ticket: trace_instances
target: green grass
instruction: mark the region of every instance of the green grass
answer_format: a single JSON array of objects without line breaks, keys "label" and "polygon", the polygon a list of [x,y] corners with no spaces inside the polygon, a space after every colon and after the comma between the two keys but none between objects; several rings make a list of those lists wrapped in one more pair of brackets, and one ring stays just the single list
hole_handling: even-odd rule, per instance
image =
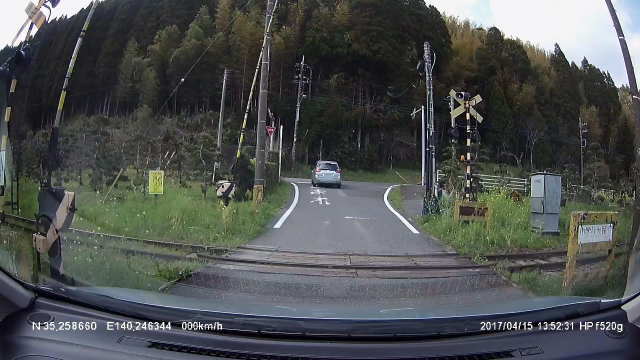
[{"label": "green grass", "polygon": [[[256,207],[251,201],[243,202],[233,202],[226,208],[222,207],[211,190],[206,200],[202,197],[199,183],[194,183],[184,188],[169,179],[165,185],[165,195],[152,196],[128,190],[125,182],[120,182],[119,187],[113,190],[104,202],[105,194],[93,192],[89,187],[71,183],[66,188],[76,193],[76,212],[73,227],[92,231],[143,238],[226,247],[233,247],[244,244],[259,235],[265,228],[267,224],[282,208],[290,197],[291,187],[286,183],[279,184],[266,194],[264,203]],[[33,213],[37,207],[35,197],[31,199],[37,192],[37,185],[25,186],[25,193],[21,203]],[[22,211],[25,216],[30,213]]]},{"label": "green grass", "polygon": [[[288,183],[280,183],[266,194],[264,203],[256,207],[252,202],[233,202],[226,208],[222,207],[211,191],[207,200],[202,197],[199,184],[195,183],[185,187],[180,186],[169,179],[165,185],[165,195],[151,196],[129,190],[124,181],[105,198],[105,194],[93,192],[90,188],[73,183],[67,184],[67,189],[76,193],[76,215],[72,227],[93,231],[135,237],[225,247],[234,247],[244,244],[258,236],[287,203],[292,189]],[[102,243],[99,238],[86,237],[77,242],[70,234],[64,250],[64,262],[65,272],[77,279],[98,286],[107,286],[154,290],[169,282],[186,278],[200,266],[196,261],[188,261],[159,259],[144,255],[133,255],[125,253],[121,249],[143,250],[156,253],[174,255],[188,255],[184,252],[129,242],[116,242]],[[0,266],[11,271],[24,281],[32,281],[31,233],[2,226],[0,230]],[[35,183],[22,182],[21,215],[32,218],[36,212],[38,187]],[[46,275],[47,267],[43,264],[42,273]]]},{"label": "green grass", "polygon": [[439,215],[420,218],[422,230],[441,240],[452,247],[461,254],[472,256],[479,256],[495,253],[509,253],[524,250],[560,249],[566,248],[568,233],[569,218],[572,211],[585,210],[622,211],[616,236],[618,242],[626,241],[630,235],[632,219],[632,211],[614,208],[604,205],[594,205],[578,203],[569,203],[561,210],[560,223],[560,236],[542,235],[530,231],[530,204],[527,198],[522,202],[514,202],[507,195],[507,191],[489,193],[481,194],[479,200],[486,203],[490,207],[491,215],[487,224],[479,222],[464,224],[460,224],[453,219],[453,205],[451,201],[445,201],[442,205],[443,212]]},{"label": "green grass", "polygon": [[389,201],[394,209],[400,213],[404,213],[404,198],[402,194],[402,189],[399,187],[394,187],[390,192],[388,197]]}]

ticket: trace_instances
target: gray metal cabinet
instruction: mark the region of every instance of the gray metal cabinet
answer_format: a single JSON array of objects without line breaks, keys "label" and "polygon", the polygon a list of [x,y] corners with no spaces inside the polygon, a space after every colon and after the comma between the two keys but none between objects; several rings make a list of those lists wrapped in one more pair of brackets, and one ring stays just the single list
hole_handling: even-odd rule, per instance
[{"label": "gray metal cabinet", "polygon": [[559,234],[559,222],[561,203],[561,194],[562,190],[561,183],[561,176],[556,174],[546,173],[536,173],[531,175],[531,225],[534,230],[546,234]]}]

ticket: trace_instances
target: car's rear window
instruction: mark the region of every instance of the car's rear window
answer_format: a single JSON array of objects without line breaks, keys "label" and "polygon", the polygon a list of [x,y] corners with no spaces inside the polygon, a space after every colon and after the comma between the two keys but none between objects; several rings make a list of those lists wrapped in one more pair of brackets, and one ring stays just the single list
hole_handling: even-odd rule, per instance
[{"label": "car's rear window", "polygon": [[321,170],[326,170],[337,171],[339,168],[337,164],[325,163],[323,164],[321,164],[317,167]]}]

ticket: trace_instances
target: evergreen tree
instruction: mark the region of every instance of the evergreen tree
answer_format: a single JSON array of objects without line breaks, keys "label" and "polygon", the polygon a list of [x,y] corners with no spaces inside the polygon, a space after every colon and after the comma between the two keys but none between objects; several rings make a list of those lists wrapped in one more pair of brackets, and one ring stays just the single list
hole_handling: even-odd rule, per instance
[{"label": "evergreen tree", "polygon": [[136,40],[133,37],[128,43],[123,55],[119,68],[118,84],[117,91],[117,96],[121,103],[126,107],[135,108],[138,104],[140,92],[139,91],[139,85],[142,79],[145,67],[143,58],[139,55],[140,51],[139,46]]}]

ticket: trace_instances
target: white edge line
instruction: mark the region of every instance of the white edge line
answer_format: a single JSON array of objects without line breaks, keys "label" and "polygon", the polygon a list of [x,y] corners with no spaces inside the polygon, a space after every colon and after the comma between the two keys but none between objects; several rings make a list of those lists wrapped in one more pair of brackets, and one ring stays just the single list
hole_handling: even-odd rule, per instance
[{"label": "white edge line", "polygon": [[295,208],[298,202],[299,198],[299,191],[298,187],[295,183],[291,182],[294,188],[294,199],[291,205],[278,221],[273,227],[274,229],[278,229],[282,227],[282,226],[286,220],[290,215]]},{"label": "white edge line", "polygon": [[419,234],[419,231],[414,228],[404,217],[395,210],[393,208],[390,204],[388,200],[388,195],[392,189],[398,186],[399,185],[394,185],[387,188],[387,189],[384,195],[384,201],[389,210],[410,230],[413,234]]}]

